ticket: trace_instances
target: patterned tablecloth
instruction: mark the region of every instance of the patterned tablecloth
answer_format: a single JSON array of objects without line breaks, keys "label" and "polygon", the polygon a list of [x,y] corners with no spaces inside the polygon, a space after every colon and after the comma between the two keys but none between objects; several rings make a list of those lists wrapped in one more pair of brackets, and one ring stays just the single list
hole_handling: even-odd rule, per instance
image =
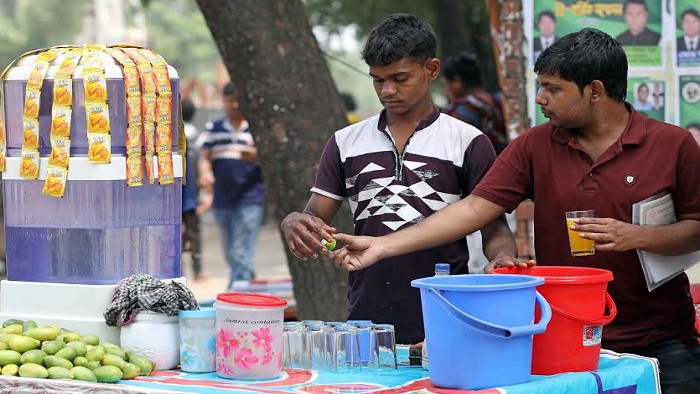
[{"label": "patterned tablecloth", "polygon": [[[497,394],[548,394],[552,393],[585,394],[643,394],[660,393],[658,364],[655,359],[644,358],[631,355],[615,353],[603,350],[601,354],[599,369],[592,372],[570,373],[548,376],[533,376],[533,380],[525,384],[475,391],[438,389],[432,385],[427,372],[418,367],[401,365],[398,370],[387,370],[361,371],[357,373],[319,373],[303,370],[287,370],[278,379],[267,381],[245,381],[222,379],[212,373],[197,374],[178,371],[155,371],[152,375],[114,384],[96,384],[73,381],[34,379],[0,376],[0,393],[129,393],[180,393],[245,394],[254,393],[263,394],[312,393],[336,394],[343,393],[362,394],[366,393],[397,394],[412,392],[444,394],[460,393]],[[454,366],[457,374],[460,367]],[[504,373],[508,372],[504,365]]]}]

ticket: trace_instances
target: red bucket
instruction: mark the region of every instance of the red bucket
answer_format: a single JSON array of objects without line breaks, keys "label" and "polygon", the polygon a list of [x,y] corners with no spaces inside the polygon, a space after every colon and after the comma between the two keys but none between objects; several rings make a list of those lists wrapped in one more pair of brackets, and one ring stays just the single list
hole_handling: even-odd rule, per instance
[{"label": "red bucket", "polygon": [[[538,290],[550,304],[552,311],[552,317],[544,334],[534,336],[533,344],[532,373],[538,375],[549,375],[566,372],[577,372],[597,370],[599,361],[603,326],[611,322],[615,317],[617,312],[615,304],[607,291],[608,282],[614,279],[611,271],[602,269],[562,266],[536,266],[528,268],[501,268],[491,271],[498,274],[519,274],[545,278],[544,285],[539,286]],[[536,311],[535,322],[539,317],[539,311]]]}]

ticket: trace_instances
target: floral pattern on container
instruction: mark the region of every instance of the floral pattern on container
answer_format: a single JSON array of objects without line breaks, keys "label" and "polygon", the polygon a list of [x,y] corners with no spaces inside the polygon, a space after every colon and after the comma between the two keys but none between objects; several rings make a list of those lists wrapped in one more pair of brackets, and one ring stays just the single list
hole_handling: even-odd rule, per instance
[{"label": "floral pattern on container", "polygon": [[185,338],[181,338],[180,347],[180,368],[185,371],[200,372],[210,372],[214,371],[216,348],[216,338],[211,336],[204,345],[200,339],[200,341],[186,340]]},{"label": "floral pattern on container", "polygon": [[277,339],[272,335],[269,327],[261,327],[250,332],[219,329],[216,335],[216,369],[217,373],[236,378],[248,378],[246,371],[252,371],[274,365],[275,368],[281,368],[282,358],[280,353],[274,350],[273,345]]}]

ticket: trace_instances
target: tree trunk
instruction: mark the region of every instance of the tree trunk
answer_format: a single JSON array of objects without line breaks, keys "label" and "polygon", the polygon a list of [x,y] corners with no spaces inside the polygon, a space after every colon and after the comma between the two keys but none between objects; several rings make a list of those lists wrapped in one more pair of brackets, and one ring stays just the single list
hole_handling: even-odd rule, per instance
[{"label": "tree trunk", "polygon": [[[241,108],[251,125],[266,182],[268,202],[274,205],[274,219],[278,224],[286,214],[303,209],[310,194],[309,190],[315,179],[317,164],[324,146],[331,133],[347,124],[343,105],[312,31],[302,3],[298,0],[228,0],[197,0],[233,82],[239,88]],[[347,273],[325,260],[306,262],[297,259],[286,249],[287,260],[292,277],[299,319],[344,320],[347,312]],[[348,210],[341,210],[334,224],[344,231],[351,231],[352,223]]]}]

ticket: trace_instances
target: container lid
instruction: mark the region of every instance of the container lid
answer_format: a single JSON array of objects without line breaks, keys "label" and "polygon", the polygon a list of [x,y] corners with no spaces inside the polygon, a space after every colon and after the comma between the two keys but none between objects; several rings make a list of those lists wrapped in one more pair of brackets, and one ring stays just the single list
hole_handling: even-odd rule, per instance
[{"label": "container lid", "polygon": [[[32,69],[32,65],[39,54],[33,54],[19,58],[7,71],[4,77],[5,80],[19,80],[26,81]],[[105,77],[108,79],[119,79],[123,78],[121,67],[110,54],[102,52],[98,55],[102,58],[105,68]],[[54,60],[50,62],[44,79],[53,80],[59,68],[65,57],[65,54],[60,54]],[[81,58],[72,75],[72,79],[82,79],[83,67],[83,59]],[[170,79],[179,79],[177,72],[172,66],[168,65],[168,74]]]},{"label": "container lid", "polygon": [[216,312],[215,308],[211,307],[205,307],[198,310],[179,310],[178,315],[184,318],[213,318],[216,316]]},{"label": "container lid", "polygon": [[243,306],[262,307],[287,307],[287,301],[280,297],[259,293],[222,293],[217,296],[217,301]]}]

